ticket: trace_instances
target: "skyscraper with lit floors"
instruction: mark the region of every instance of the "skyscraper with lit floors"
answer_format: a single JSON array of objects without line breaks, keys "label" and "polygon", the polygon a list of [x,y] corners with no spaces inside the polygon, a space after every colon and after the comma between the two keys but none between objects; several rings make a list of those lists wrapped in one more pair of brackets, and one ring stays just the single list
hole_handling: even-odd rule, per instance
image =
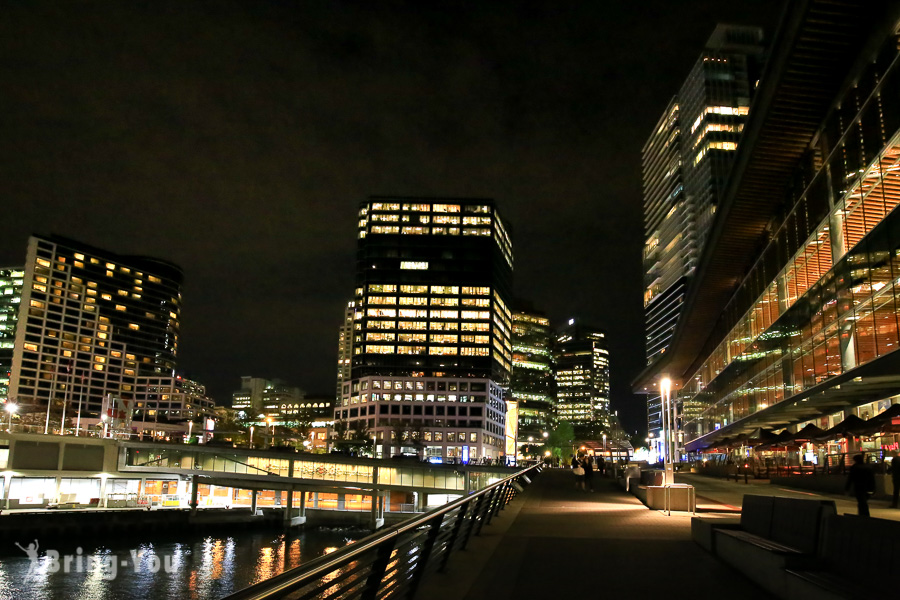
[{"label": "skyscraper with lit floors", "polygon": [[[653,364],[666,352],[681,313],[688,282],[695,269],[727,178],[750,108],[751,99],[763,63],[762,29],[719,24],[714,31],[677,94],[670,100],[642,151],[645,244],[643,250],[646,363]],[[648,427],[652,438],[657,439],[661,426],[659,393],[651,391],[648,397]],[[691,413],[692,406],[684,405],[681,410]]]},{"label": "skyscraper with lit floors", "polygon": [[512,362],[510,301],[513,257],[509,230],[492,200],[384,197],[373,197],[361,204],[359,211],[353,347],[350,381],[344,383],[339,406],[335,407],[335,419],[346,422],[351,430],[364,431],[375,438],[377,456],[411,452],[431,459],[476,460],[497,458],[503,453],[507,410],[505,399]]}]

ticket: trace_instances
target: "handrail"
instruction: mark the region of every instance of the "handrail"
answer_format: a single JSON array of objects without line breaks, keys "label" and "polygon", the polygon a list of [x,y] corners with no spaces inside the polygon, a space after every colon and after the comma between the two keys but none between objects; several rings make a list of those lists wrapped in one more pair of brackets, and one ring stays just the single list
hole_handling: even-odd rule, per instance
[{"label": "handrail", "polygon": [[[542,465],[533,465],[487,487],[423,514],[366,537],[352,544],[227,596],[222,600],[275,600],[308,587],[297,598],[330,597],[376,599],[404,588],[408,589],[408,598],[412,598],[418,584],[435,555],[443,555],[438,568],[443,568],[449,553],[458,548],[464,548],[470,536],[479,534],[482,526],[490,521],[530,480],[527,475],[539,473]],[[360,563],[342,573],[354,561]],[[455,511],[454,519],[444,520]],[[333,590],[337,586],[341,586],[340,592]]]}]

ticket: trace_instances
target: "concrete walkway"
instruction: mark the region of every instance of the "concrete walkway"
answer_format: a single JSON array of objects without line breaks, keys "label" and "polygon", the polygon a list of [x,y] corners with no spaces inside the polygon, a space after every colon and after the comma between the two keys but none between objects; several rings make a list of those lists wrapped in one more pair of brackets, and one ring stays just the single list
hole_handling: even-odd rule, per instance
[{"label": "concrete walkway", "polygon": [[640,598],[663,597],[720,600],[758,600],[772,597],[742,575],[719,561],[692,541],[690,534],[690,513],[677,513],[667,516],[660,511],[650,510],[610,479],[594,478],[595,493],[576,491],[571,471],[562,469],[546,469],[525,492],[517,497],[478,537],[472,539],[467,550],[451,555],[446,573],[436,573],[424,581],[416,597],[429,600],[534,599]]}]

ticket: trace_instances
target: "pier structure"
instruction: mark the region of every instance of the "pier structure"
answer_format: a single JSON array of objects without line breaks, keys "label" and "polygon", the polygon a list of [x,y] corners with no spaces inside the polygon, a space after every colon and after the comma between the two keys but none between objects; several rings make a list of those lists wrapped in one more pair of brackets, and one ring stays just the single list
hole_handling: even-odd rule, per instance
[{"label": "pier structure", "polygon": [[505,477],[513,471],[505,467],[481,465],[437,465],[409,460],[383,460],[268,450],[255,450],[187,444],[136,442],[109,439],[12,433],[0,435],[0,507],[1,511],[145,508],[150,510],[188,508],[195,512],[209,508],[250,508],[253,515],[263,508],[283,509],[285,524],[300,525],[319,511],[330,511],[329,518],[342,523],[381,526],[387,516],[421,512],[477,490]]}]

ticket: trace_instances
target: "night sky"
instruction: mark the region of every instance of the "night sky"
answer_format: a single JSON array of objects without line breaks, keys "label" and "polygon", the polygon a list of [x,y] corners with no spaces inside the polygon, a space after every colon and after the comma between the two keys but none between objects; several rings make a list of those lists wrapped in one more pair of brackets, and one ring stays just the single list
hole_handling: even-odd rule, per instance
[{"label": "night sky", "polygon": [[0,266],[22,265],[30,233],[57,233],[118,253],[156,256],[179,263],[186,272],[179,361],[181,371],[207,385],[216,402],[227,405],[242,375],[282,378],[312,394],[334,392],[338,335],[345,302],[352,298],[357,205],[370,194],[494,197],[513,229],[516,293],[547,313],[557,326],[571,316],[607,329],[611,347],[613,404],[631,430],[645,427],[645,409],[628,385],[644,365],[640,254],[642,242],[640,149],[718,22],[763,25],[770,39],[782,5],[773,1],[647,1],[263,2],[124,2],[6,2],[0,26]]}]

